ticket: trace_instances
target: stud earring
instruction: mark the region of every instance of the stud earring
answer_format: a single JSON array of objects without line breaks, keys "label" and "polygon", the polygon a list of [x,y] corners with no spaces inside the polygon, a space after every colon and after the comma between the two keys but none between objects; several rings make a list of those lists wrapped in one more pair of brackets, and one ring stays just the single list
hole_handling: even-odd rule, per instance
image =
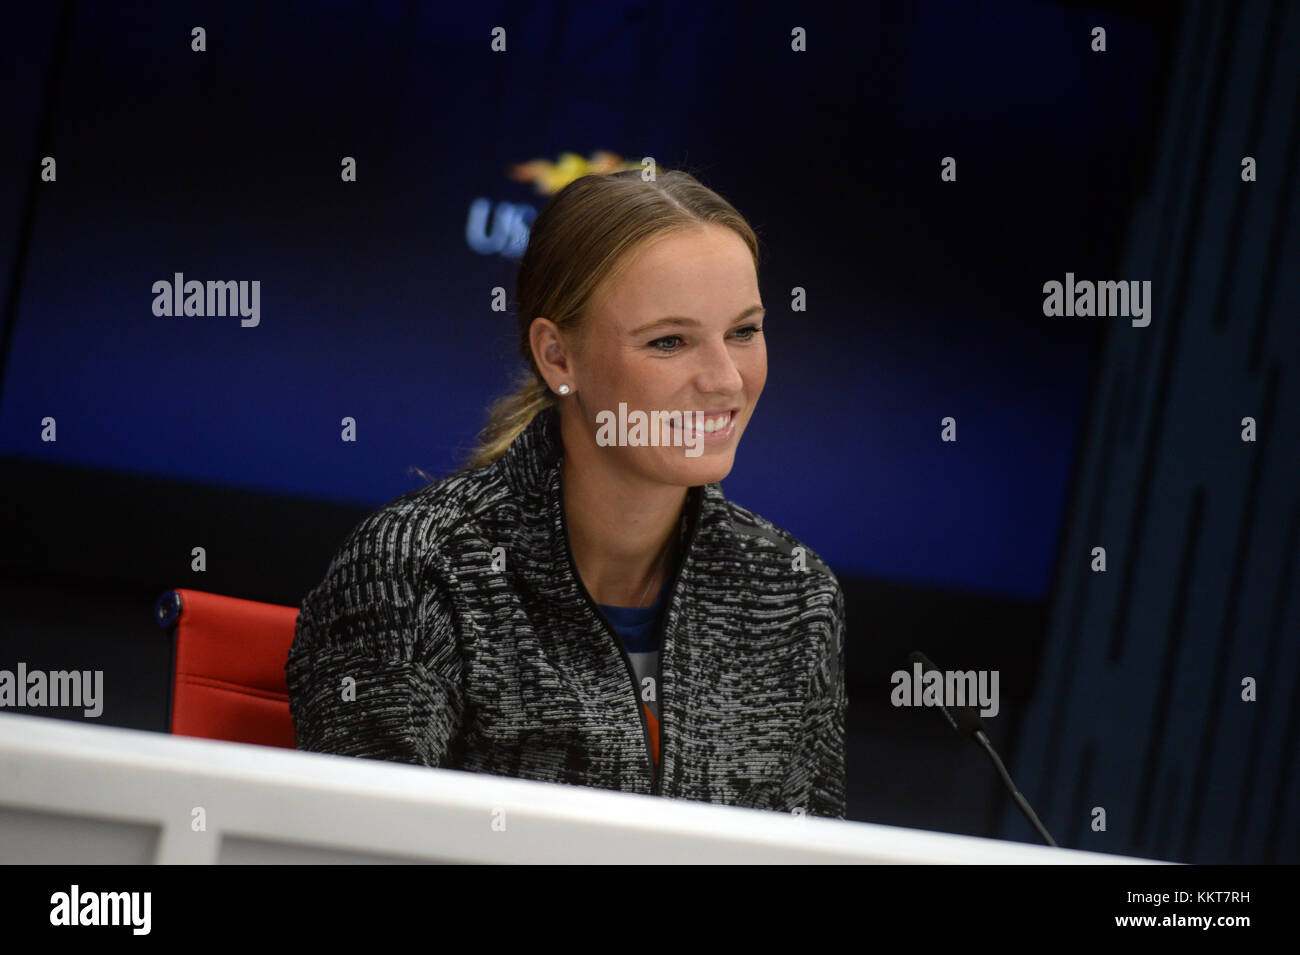
[{"label": "stud earring", "polygon": [[570,387],[566,384],[561,384],[558,390],[559,394],[563,395],[567,395],[570,391]]}]

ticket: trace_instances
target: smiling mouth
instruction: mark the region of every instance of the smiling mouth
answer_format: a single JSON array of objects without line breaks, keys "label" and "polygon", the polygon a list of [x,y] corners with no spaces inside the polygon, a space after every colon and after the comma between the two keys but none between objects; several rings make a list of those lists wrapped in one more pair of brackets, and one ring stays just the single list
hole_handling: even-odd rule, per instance
[{"label": "smiling mouth", "polygon": [[[682,426],[682,431],[686,434],[697,434],[710,435],[729,432],[733,429],[738,413],[738,409],[734,408],[721,412],[683,412],[683,418],[691,424]],[[697,428],[694,424],[700,420],[703,415],[703,428]],[[676,428],[676,422],[669,418],[669,425]]]}]

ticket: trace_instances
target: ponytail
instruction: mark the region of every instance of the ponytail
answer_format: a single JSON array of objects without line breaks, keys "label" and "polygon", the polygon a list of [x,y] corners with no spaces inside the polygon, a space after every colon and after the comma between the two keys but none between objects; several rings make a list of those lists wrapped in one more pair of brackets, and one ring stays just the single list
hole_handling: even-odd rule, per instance
[{"label": "ponytail", "polygon": [[479,435],[477,447],[460,469],[464,470],[486,466],[501,457],[510,445],[528,426],[536,415],[554,404],[554,397],[545,383],[530,369],[519,378],[513,391],[496,399],[488,410],[488,423]]}]

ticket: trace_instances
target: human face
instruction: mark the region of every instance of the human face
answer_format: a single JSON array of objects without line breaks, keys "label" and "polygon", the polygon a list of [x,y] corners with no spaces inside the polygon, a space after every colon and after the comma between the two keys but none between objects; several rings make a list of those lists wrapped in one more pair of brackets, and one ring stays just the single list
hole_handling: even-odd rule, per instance
[{"label": "human face", "polygon": [[[722,480],[732,469],[736,449],[765,384],[767,368],[762,328],[764,317],[753,259],[745,242],[729,228],[711,224],[653,240],[631,252],[626,269],[596,289],[586,316],[585,334],[578,353],[573,356],[574,402],[581,415],[580,441],[590,442],[591,457],[658,483],[690,487]],[[620,403],[625,404],[630,436],[633,411],[646,415],[645,440],[655,431],[659,445],[601,444],[619,432]],[[706,412],[709,424],[726,417],[727,425],[713,433],[695,431],[696,412]],[[652,412],[692,412],[662,429]]]}]

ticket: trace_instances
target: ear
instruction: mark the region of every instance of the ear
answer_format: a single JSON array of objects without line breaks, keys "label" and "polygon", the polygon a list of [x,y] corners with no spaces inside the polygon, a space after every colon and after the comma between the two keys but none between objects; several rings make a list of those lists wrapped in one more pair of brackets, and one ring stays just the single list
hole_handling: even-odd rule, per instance
[{"label": "ear", "polygon": [[554,391],[562,383],[568,383],[573,387],[573,368],[571,351],[558,327],[549,318],[539,317],[534,319],[529,329],[530,345],[533,358],[542,377]]}]

